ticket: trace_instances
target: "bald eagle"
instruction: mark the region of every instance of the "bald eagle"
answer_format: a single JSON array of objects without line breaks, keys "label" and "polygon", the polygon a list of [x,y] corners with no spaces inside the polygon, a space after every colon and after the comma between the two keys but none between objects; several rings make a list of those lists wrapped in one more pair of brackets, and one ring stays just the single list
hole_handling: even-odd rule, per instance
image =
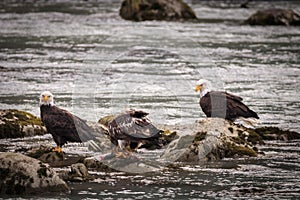
[{"label": "bald eagle", "polygon": [[209,81],[201,79],[197,82],[195,90],[196,92],[200,91],[200,107],[207,117],[215,117],[224,118],[230,121],[233,121],[240,117],[247,118],[254,118],[259,119],[257,113],[248,108],[242,101],[243,99],[240,97],[226,92],[216,91],[209,91]]},{"label": "bald eagle", "polygon": [[148,113],[140,110],[135,110],[131,109],[124,112],[116,116],[113,120],[109,122],[108,126],[110,138],[111,142],[117,147],[118,147],[122,150],[128,150],[126,149],[132,150],[132,147],[135,146],[134,151],[140,147],[144,144],[148,143],[148,142],[156,144],[160,147],[162,145],[160,140],[161,134],[163,131],[155,127],[150,121],[147,117]]},{"label": "bald eagle", "polygon": [[40,103],[39,101],[40,109],[41,119],[48,132],[51,134],[57,146],[53,151],[62,152],[61,147],[68,142],[85,142],[89,140],[94,140],[95,138],[93,134],[92,135],[93,130],[88,126],[84,120],[74,115],[69,112],[54,105],[54,97],[52,93],[48,91],[44,91],[46,92],[41,93],[40,98]]}]

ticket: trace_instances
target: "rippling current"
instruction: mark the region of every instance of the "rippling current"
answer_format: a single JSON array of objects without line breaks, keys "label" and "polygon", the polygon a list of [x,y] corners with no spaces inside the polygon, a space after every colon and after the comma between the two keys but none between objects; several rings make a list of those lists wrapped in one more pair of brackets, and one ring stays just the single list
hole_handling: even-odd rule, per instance
[{"label": "rippling current", "polygon": [[[258,9],[274,7],[291,8],[300,14],[300,3],[296,1],[250,2],[250,9],[241,9],[236,1],[187,1],[199,17],[199,22],[132,22],[121,19],[118,14],[121,0],[78,1],[64,0],[59,1],[1,1],[0,6],[0,93],[0,109],[16,108],[39,115],[38,96],[43,90],[50,90],[55,96],[56,104],[87,120],[96,121],[103,116],[117,113],[128,108],[142,109],[150,113],[150,117],[155,124],[180,124],[191,123],[204,115],[199,107],[199,95],[194,92],[194,87],[197,80],[203,78],[210,80],[214,89],[227,91],[242,96],[247,104],[260,115],[260,125],[276,126],[300,132],[300,27],[280,27],[274,26],[260,27],[243,25],[243,21]],[[138,175],[118,174],[107,174],[105,179],[85,184],[73,184],[73,193],[65,198],[139,199],[152,198],[209,198],[213,199],[220,198],[296,198],[300,196],[299,179],[300,175],[299,152],[299,140],[288,143],[273,143],[260,148],[268,153],[262,158],[243,160],[228,160],[196,166],[185,166],[180,169],[164,173]]]}]

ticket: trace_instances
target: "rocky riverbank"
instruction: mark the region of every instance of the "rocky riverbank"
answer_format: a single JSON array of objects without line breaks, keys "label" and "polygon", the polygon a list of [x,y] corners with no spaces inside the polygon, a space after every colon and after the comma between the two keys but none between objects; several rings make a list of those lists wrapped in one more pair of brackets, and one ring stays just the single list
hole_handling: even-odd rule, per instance
[{"label": "rocky riverbank", "polygon": [[[264,144],[265,140],[287,140],[300,139],[300,133],[280,129],[276,127],[262,127],[255,129],[251,129],[238,125],[232,123],[222,119],[212,118],[207,118],[199,120],[194,123],[178,126],[170,126],[164,125],[160,127],[165,130],[164,138],[168,141],[162,149],[156,150],[139,150],[128,158],[117,158],[111,153],[110,142],[105,133],[98,143],[106,147],[106,151],[96,152],[89,149],[88,145],[71,143],[65,146],[66,151],[63,153],[52,152],[54,145],[51,135],[47,134],[38,118],[24,111],[8,110],[2,110],[1,113],[7,113],[0,118],[2,127],[9,127],[13,125],[21,127],[25,124],[23,120],[16,119],[36,119],[26,123],[27,129],[31,134],[21,134],[20,130],[25,130],[21,128],[9,130],[1,128],[2,134],[6,138],[1,140],[0,167],[1,176],[0,187],[1,194],[11,195],[14,194],[33,194],[39,191],[60,192],[69,192],[68,182],[83,182],[93,180],[100,177],[96,172],[101,172],[105,173],[115,171],[122,171],[128,173],[141,173],[160,170],[168,170],[169,166],[174,167],[178,162],[181,165],[201,162],[216,161],[225,158],[243,158],[263,156],[264,152],[259,149],[259,144]],[[103,127],[112,117],[99,119]],[[89,123],[94,127],[99,127],[99,123]],[[32,130],[44,130],[44,135],[40,136],[41,132]],[[82,152],[78,151],[79,147],[86,149]],[[78,149],[72,152],[72,148]],[[10,139],[19,136],[17,139]]]}]

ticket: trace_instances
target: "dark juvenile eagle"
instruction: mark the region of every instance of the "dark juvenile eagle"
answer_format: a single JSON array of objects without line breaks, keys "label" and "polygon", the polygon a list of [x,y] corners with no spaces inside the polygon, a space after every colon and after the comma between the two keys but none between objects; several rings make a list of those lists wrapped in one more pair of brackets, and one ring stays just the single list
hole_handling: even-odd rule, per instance
[{"label": "dark juvenile eagle", "polygon": [[148,113],[140,110],[134,110],[130,109],[118,115],[110,122],[109,122],[108,126],[110,137],[111,142],[117,147],[119,147],[122,151],[129,147],[131,151],[132,146],[135,146],[135,150],[136,149],[149,142],[153,144],[161,145],[160,137],[161,137],[162,130],[155,127],[147,117]]},{"label": "dark juvenile eagle", "polygon": [[41,119],[48,132],[51,134],[57,146],[53,151],[62,152],[61,147],[68,142],[85,142],[89,140],[94,140],[95,138],[93,134],[92,135],[93,130],[87,125],[85,121],[69,112],[54,105],[54,98],[51,92],[47,91],[41,93],[40,98],[40,103],[39,101],[40,109]]},{"label": "dark juvenile eagle", "polygon": [[195,90],[196,92],[200,91],[200,106],[202,110],[206,115],[208,117],[215,117],[224,118],[228,120],[233,121],[240,117],[245,118],[254,118],[259,119],[257,113],[248,108],[242,101],[243,99],[240,97],[226,92],[216,91],[209,91],[209,84],[207,80],[200,79],[197,83]]}]

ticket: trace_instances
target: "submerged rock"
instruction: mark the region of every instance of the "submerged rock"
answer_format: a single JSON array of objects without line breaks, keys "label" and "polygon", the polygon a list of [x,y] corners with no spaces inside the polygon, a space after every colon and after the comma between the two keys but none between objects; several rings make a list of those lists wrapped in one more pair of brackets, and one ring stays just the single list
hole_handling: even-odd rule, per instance
[{"label": "submerged rock", "polygon": [[111,170],[120,171],[124,172],[137,174],[138,173],[144,173],[157,171],[161,170],[161,163],[155,162],[154,160],[150,160],[142,159],[136,156],[136,155],[132,155],[126,158],[114,157],[112,157],[101,160],[101,163],[111,169]]},{"label": "submerged rock", "polygon": [[12,195],[29,194],[36,194],[52,192],[68,192],[70,191],[67,185],[58,175],[54,170],[48,167],[40,161],[36,159],[17,153],[5,152],[7,153],[0,153],[0,194]]},{"label": "submerged rock", "polygon": [[300,139],[300,134],[294,131],[284,130],[282,130],[277,127],[262,127],[252,130],[256,133],[264,140],[285,140],[283,141],[291,140]]},{"label": "submerged rock", "polygon": [[287,25],[285,26],[294,25],[300,25],[300,15],[294,12],[293,10],[289,9],[268,9],[264,10],[260,10],[256,12],[256,13],[252,15],[245,21],[247,24],[254,25]]},{"label": "submerged rock", "polygon": [[7,110],[0,110],[0,139],[3,138],[12,138],[23,137],[39,135],[43,135],[47,133],[47,132],[40,119],[40,118],[36,117],[28,112],[11,109]]},{"label": "submerged rock", "polygon": [[127,20],[139,21],[152,20],[168,20],[166,21],[183,20],[196,19],[196,16],[193,10],[186,3],[181,0],[124,0],[121,7],[120,12],[121,17]]}]

